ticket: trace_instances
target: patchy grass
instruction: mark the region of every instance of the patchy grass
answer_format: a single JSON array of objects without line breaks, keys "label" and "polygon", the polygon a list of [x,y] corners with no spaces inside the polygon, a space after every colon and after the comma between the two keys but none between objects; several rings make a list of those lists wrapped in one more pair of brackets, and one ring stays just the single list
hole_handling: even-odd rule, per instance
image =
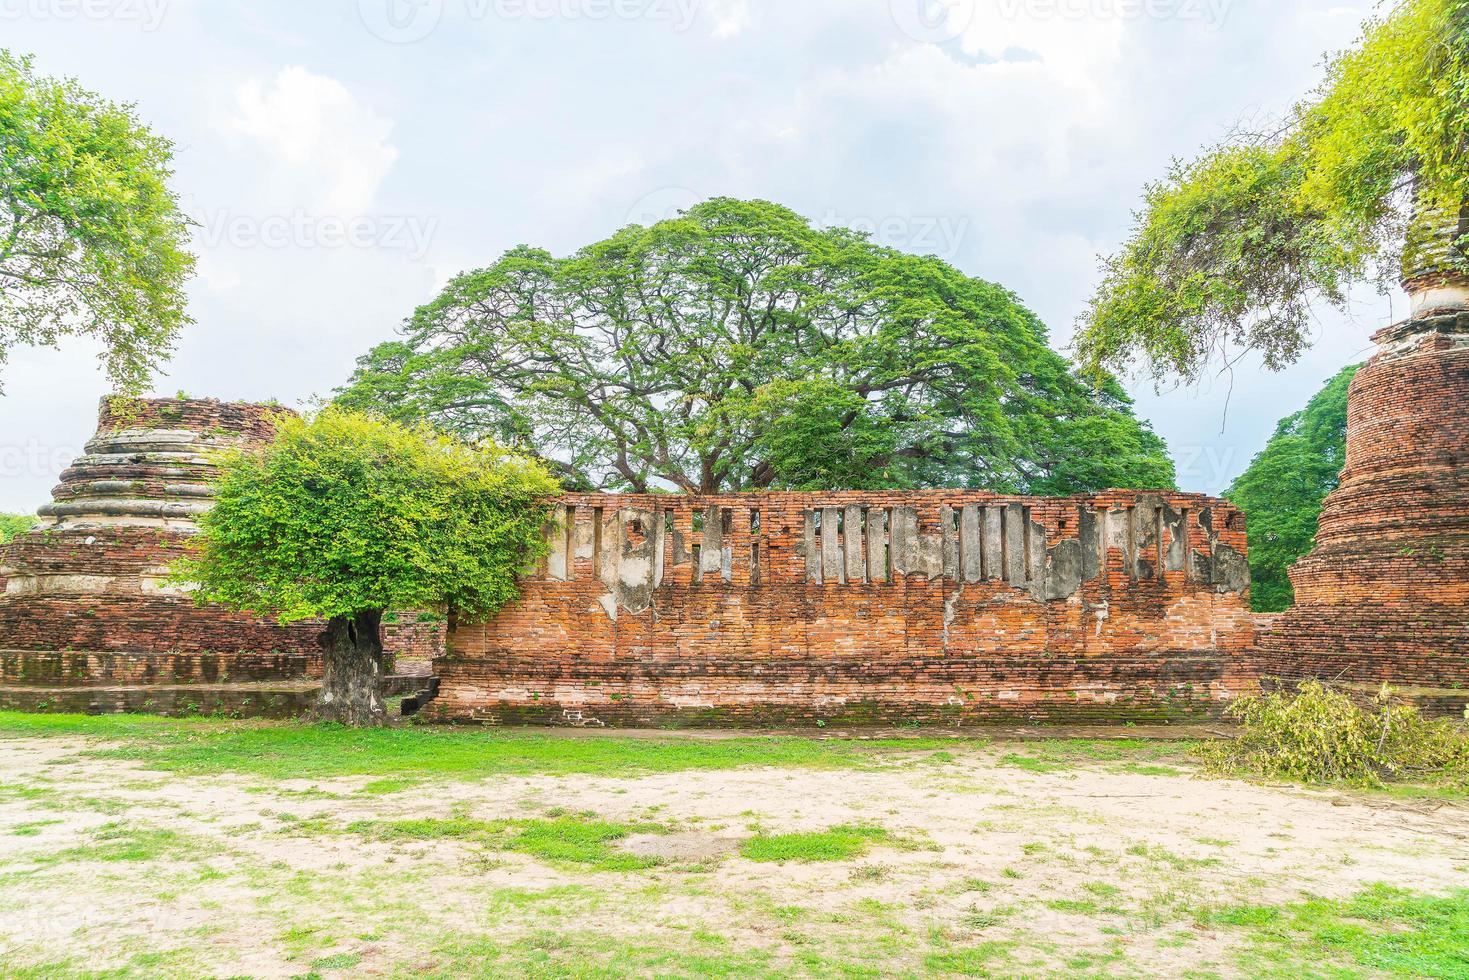
[{"label": "patchy grass", "polygon": [[794,737],[691,738],[570,737],[554,732],[431,729],[423,726],[359,731],[338,726],[130,716],[30,715],[0,711],[0,735],[74,734],[106,739],[117,744],[89,751],[92,757],[133,761],[153,769],[190,774],[240,773],[276,779],[378,776],[366,793],[393,793],[409,788],[408,779],[432,777],[471,778],[500,775],[561,775],[582,774],[633,777],[657,773],[766,766],[827,769],[869,767],[900,760],[912,752],[955,744],[952,739],[822,740]]},{"label": "patchy grass", "polygon": [[1456,978],[1469,977],[1469,889],[1446,896],[1427,896],[1379,884],[1344,902],[1315,899],[1284,906],[1242,905],[1207,910],[1199,914],[1200,925],[1227,930],[1246,930],[1251,947],[1240,955],[1241,966],[1251,975],[1316,977],[1344,975],[1325,964],[1348,964],[1390,976]]},{"label": "patchy grass", "polygon": [[476,820],[466,818],[365,821],[349,825],[348,830],[384,840],[459,840],[482,844],[495,849],[527,854],[546,861],[584,865],[599,871],[635,871],[654,867],[662,863],[660,859],[623,853],[611,845],[635,833],[661,833],[666,830],[661,825],[612,823],[591,818],[558,817],[554,819]]},{"label": "patchy grass", "polygon": [[851,860],[865,855],[874,843],[895,840],[886,829],[868,825],[843,825],[825,831],[771,835],[758,835],[748,840],[741,846],[740,854],[749,860],[767,862],[800,861],[806,862]]},{"label": "patchy grass", "polygon": [[1159,762],[1184,760],[1197,743],[1182,741],[1165,741],[1134,739],[1073,739],[1069,740],[1049,740],[1025,745],[1022,751],[1009,752],[1001,756],[998,765],[1041,774],[1064,772],[1084,766],[1117,764],[1114,768],[1140,775],[1168,776],[1185,775],[1182,770]]}]

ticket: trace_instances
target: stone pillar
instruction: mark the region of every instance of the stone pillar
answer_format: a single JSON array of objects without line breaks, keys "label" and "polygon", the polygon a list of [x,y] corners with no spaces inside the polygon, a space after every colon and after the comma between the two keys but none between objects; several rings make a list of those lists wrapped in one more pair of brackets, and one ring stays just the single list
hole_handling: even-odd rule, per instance
[{"label": "stone pillar", "polygon": [[1405,260],[1404,283],[1413,298],[1413,317],[1376,334],[1377,353],[1357,375],[1350,388],[1346,462],[1339,487],[1325,502],[1315,549],[1291,570],[1298,602],[1259,641],[1264,669],[1286,679],[1321,678],[1373,690],[1384,682],[1407,689],[1431,713],[1460,714],[1469,702],[1469,281],[1453,258],[1459,234],[1469,228],[1468,208],[1457,216],[1431,215],[1417,222]]}]

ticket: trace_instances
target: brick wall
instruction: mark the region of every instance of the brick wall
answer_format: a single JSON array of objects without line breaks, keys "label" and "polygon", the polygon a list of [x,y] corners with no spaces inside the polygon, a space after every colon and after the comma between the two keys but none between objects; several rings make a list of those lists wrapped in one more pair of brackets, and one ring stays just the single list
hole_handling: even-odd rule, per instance
[{"label": "brick wall", "polygon": [[630,725],[812,723],[957,723],[986,720],[1149,720],[1199,717],[1253,682],[1243,516],[1224,502],[1187,494],[1111,493],[1079,498],[1027,499],[964,491],[915,493],[764,494],[695,498],[659,496],[568,496],[561,501],[549,559],[527,577],[522,598],[488,623],[452,623],[446,656],[435,663],[442,690],[427,712],[434,721]]}]

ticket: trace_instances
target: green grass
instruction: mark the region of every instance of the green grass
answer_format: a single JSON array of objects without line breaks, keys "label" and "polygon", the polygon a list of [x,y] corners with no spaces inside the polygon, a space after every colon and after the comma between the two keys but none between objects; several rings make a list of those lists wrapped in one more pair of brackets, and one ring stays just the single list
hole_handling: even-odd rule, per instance
[{"label": "green grass", "polygon": [[774,835],[758,835],[746,841],[740,849],[741,855],[749,860],[765,862],[800,861],[805,862],[828,861],[844,861],[863,856],[875,842],[886,842],[893,839],[887,830],[879,827],[860,825],[843,825],[823,831]]},{"label": "green grass", "polygon": [[1136,774],[1160,776],[1183,775],[1182,771],[1171,766],[1155,764],[1161,760],[1172,761],[1185,758],[1195,743],[1182,741],[1166,741],[1139,739],[1055,739],[1025,745],[1024,750],[1006,753],[999,760],[999,765],[1042,774],[1068,771],[1083,765],[1120,763],[1120,770]]},{"label": "green grass", "polygon": [[664,828],[655,824],[625,824],[573,817],[559,817],[550,820],[526,819],[484,821],[463,818],[357,822],[348,826],[347,830],[384,840],[412,840],[423,841],[456,840],[475,842],[495,849],[527,854],[546,861],[584,865],[598,871],[631,871],[648,869],[662,863],[658,858],[633,855],[616,850],[612,845],[634,833],[664,833]]},{"label": "green grass", "polygon": [[1253,977],[1330,977],[1358,975],[1358,970],[1342,970],[1335,964],[1344,964],[1381,974],[1406,977],[1469,978],[1469,889],[1446,896],[1427,896],[1379,884],[1346,901],[1315,899],[1284,906],[1231,906],[1201,912],[1199,924],[1228,931],[1245,930],[1251,945],[1241,956],[1241,966]]},{"label": "green grass", "polygon": [[375,776],[368,793],[399,791],[407,786],[388,777],[440,777],[469,779],[497,775],[554,775],[589,774],[626,777],[694,770],[722,770],[758,766],[834,769],[871,767],[899,761],[912,752],[954,745],[954,740],[918,739],[851,741],[782,737],[699,738],[583,737],[547,732],[411,727],[376,730],[353,730],[337,726],[202,719],[167,719],[144,716],[33,715],[0,711],[0,736],[82,735],[106,740],[113,744],[87,752],[92,757],[133,761],[154,769],[191,774],[236,773],[279,779]]}]

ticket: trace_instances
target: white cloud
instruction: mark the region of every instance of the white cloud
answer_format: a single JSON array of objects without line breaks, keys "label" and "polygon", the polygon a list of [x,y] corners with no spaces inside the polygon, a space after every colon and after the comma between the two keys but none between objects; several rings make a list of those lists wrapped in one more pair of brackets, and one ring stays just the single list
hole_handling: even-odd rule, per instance
[{"label": "white cloud", "polygon": [[753,26],[755,13],[751,0],[704,0],[704,10],[712,23],[710,33],[714,38],[723,40],[737,37]]},{"label": "white cloud", "polygon": [[389,140],[393,122],[359,102],[341,82],[294,65],[283,69],[271,80],[251,79],[236,87],[234,111],[223,127],[227,131],[244,137],[266,150],[272,158],[275,205],[314,208],[323,213],[345,216],[362,214],[371,206],[380,185],[398,159],[398,150]]}]

